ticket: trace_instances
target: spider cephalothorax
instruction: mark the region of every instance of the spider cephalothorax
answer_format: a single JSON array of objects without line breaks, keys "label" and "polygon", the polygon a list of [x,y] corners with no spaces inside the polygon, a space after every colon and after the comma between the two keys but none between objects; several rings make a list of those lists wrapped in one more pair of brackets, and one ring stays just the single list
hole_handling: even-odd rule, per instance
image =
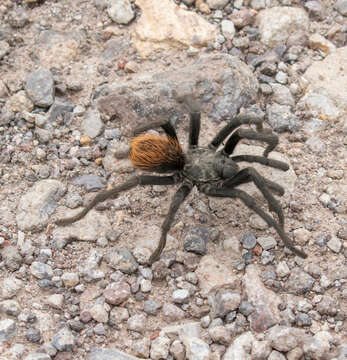
[{"label": "spider cephalothorax", "polygon": [[[135,176],[119,186],[99,193],[88,206],[75,216],[57,221],[60,226],[72,223],[82,218],[96,204],[138,185],[173,185],[179,183],[183,183],[175,194],[162,227],[162,232],[158,247],[149,260],[150,264],[159,259],[160,255],[166,244],[166,237],[179,207],[194,186],[209,196],[237,198],[266,221],[267,224],[275,229],[287,247],[300,257],[306,258],[307,256],[304,252],[296,248],[284,231],[284,217],[280,204],[272,194],[284,195],[284,189],[279,185],[263,177],[252,166],[239,170],[238,162],[254,162],[287,171],[289,167],[286,163],[268,158],[268,154],[275,148],[278,142],[278,137],[269,129],[264,129],[261,117],[240,115],[234,118],[217,134],[208,147],[198,147],[198,140],[200,129],[200,113],[197,105],[191,97],[185,100],[190,112],[189,147],[185,154],[178,141],[175,129],[169,122],[163,124],[157,123],[150,124],[141,128],[137,132],[145,131],[154,127],[161,126],[166,135],[145,133],[133,138],[130,145],[130,159],[135,166],[143,170],[171,174],[166,176],[146,175]],[[268,144],[262,156],[246,155],[232,156],[233,150],[242,138],[262,141]],[[277,215],[278,221],[259,207],[254,199],[244,191],[236,187],[247,182],[253,182],[263,195],[267,202],[270,210]],[[255,125],[257,130],[240,128],[241,124]],[[225,139],[225,144],[221,146]]]}]

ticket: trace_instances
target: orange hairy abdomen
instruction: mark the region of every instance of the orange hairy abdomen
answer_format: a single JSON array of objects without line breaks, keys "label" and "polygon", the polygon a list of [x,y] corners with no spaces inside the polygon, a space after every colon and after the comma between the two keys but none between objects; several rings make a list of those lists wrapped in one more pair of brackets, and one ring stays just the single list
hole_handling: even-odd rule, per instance
[{"label": "orange hairy abdomen", "polygon": [[177,140],[166,136],[147,133],[134,138],[130,141],[130,159],[133,165],[144,170],[153,171],[168,171],[181,170],[184,165],[184,158],[183,151]]}]

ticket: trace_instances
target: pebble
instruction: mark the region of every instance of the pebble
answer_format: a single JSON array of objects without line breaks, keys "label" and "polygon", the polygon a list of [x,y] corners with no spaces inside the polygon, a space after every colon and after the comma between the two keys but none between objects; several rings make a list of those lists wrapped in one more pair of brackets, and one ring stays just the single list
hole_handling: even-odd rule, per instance
[{"label": "pebble", "polygon": [[181,341],[177,340],[174,340],[171,345],[169,351],[175,360],[185,360],[186,358],[185,353],[185,349]]},{"label": "pebble", "polygon": [[202,255],[206,254],[207,250],[207,243],[211,241],[211,237],[210,233],[207,228],[203,227],[197,227],[189,230],[186,234],[184,238],[184,249],[189,252],[192,252],[197,254]]},{"label": "pebble", "polygon": [[9,24],[14,28],[22,28],[28,24],[29,22],[29,16],[27,12],[24,9],[20,8],[17,7],[16,9],[10,12],[9,11],[8,18]]},{"label": "pebble", "polygon": [[157,315],[157,314],[160,309],[162,305],[159,303],[153,300],[146,300],[144,303],[144,312],[148,314],[149,315]]},{"label": "pebble", "polygon": [[53,271],[51,266],[47,264],[42,263],[37,261],[35,261],[31,264],[30,269],[30,271],[32,275],[39,279],[51,279],[53,275]]},{"label": "pebble", "polygon": [[196,337],[185,337],[183,340],[183,344],[185,345],[186,351],[186,355],[187,359],[197,359],[206,360],[210,359],[211,352],[207,343],[201,339]]},{"label": "pebble", "polygon": [[69,272],[64,272],[62,276],[61,275],[61,279],[63,282],[65,287],[74,287],[78,285],[80,280],[79,279],[79,274],[74,272],[75,273]]},{"label": "pebble", "polygon": [[[51,360],[51,356],[50,358],[49,354],[41,353],[31,353],[27,355],[23,360]],[[53,357],[55,355],[54,353]]]},{"label": "pebble", "polygon": [[64,295],[60,294],[55,294],[48,296],[46,299],[46,303],[52,307],[56,309],[62,310],[61,309],[63,308],[64,300]]},{"label": "pebble", "polygon": [[82,122],[82,126],[81,129],[83,133],[93,139],[100,135],[104,129],[104,125],[101,119],[100,114],[96,109],[89,109],[85,114]]},{"label": "pebble", "polygon": [[188,302],[190,297],[189,291],[185,289],[177,289],[179,290],[175,290],[172,295],[172,301],[175,303],[179,304],[183,304]]},{"label": "pebble", "polygon": [[101,177],[97,175],[93,174],[86,174],[76,177],[73,181],[73,183],[77,185],[84,186],[86,191],[88,192],[97,191],[105,187],[106,183],[104,179]]},{"label": "pebble", "polygon": [[254,234],[250,232],[247,232],[242,235],[241,242],[244,248],[247,249],[253,249],[256,244],[257,240]]},{"label": "pebble", "polygon": [[[90,316],[96,321],[102,323],[107,323],[109,316],[108,312],[103,304],[101,304],[95,303],[89,310]],[[87,316],[80,319],[84,322],[87,322],[91,320],[86,321],[84,320],[90,319],[88,315],[89,314],[84,314]]]},{"label": "pebble", "polygon": [[274,131],[281,132],[289,131],[293,132],[298,131],[301,126],[300,120],[292,112],[290,106],[286,105],[272,104],[268,104],[266,109],[268,120]]},{"label": "pebble", "polygon": [[290,270],[286,262],[284,261],[280,261],[276,268],[276,274],[280,277],[282,278],[288,276],[290,274]]},{"label": "pebble", "polygon": [[170,344],[171,342],[169,338],[164,336],[158,336],[157,338],[152,341],[151,346],[150,355],[151,359],[156,360],[164,359],[168,359],[169,353]]},{"label": "pebble", "polygon": [[174,322],[179,320],[183,320],[185,317],[185,312],[177,306],[173,304],[167,303],[165,303],[162,308],[163,319],[167,322],[169,323]]},{"label": "pebble", "polygon": [[116,270],[120,270],[122,272],[127,274],[131,274],[135,272],[138,268],[138,265],[135,259],[127,248],[122,248],[124,249],[110,248],[105,256],[106,260],[111,267]]},{"label": "pebble", "polygon": [[46,108],[53,104],[54,100],[54,82],[52,74],[49,70],[44,69],[40,69],[28,75],[25,82],[25,88],[28,96],[35,105],[41,107]]},{"label": "pebble", "polygon": [[11,339],[16,335],[16,324],[14,320],[10,319],[2,319],[4,320],[0,320],[0,343],[3,342],[9,341]]},{"label": "pebble", "polygon": [[333,252],[338,253],[341,251],[342,245],[341,241],[335,236],[331,236],[333,237],[328,241],[326,245],[330,248]]},{"label": "pebble", "polygon": [[107,12],[111,19],[118,24],[128,24],[135,16],[134,10],[132,9],[131,2],[128,0],[111,0],[109,3],[109,8],[108,6]]},{"label": "pebble", "polygon": [[241,298],[240,294],[231,290],[221,290],[216,292],[209,295],[208,300],[211,307],[211,315],[213,318],[222,317],[226,316],[229,312],[236,310],[239,307],[241,302]]},{"label": "pebble", "polygon": [[296,266],[295,268],[291,270],[290,275],[286,284],[288,291],[297,295],[301,295],[304,294],[312,289],[314,282],[314,278]]},{"label": "pebble", "polygon": [[57,350],[60,351],[72,351],[75,344],[75,340],[74,336],[70,330],[65,327],[63,328],[53,335],[52,339],[52,343]]},{"label": "pebble", "polygon": [[277,242],[276,239],[270,236],[268,237],[261,237],[257,238],[257,241],[261,247],[265,250],[269,250],[274,248],[277,246]]},{"label": "pebble", "polygon": [[31,328],[30,328],[26,331],[25,336],[26,338],[29,342],[34,343],[40,343],[41,341],[41,333],[39,329]]},{"label": "pebble", "polygon": [[232,21],[230,20],[222,20],[221,23],[221,29],[222,33],[227,40],[231,40],[234,38],[236,30],[235,31],[235,27]]},{"label": "pebble", "polygon": [[127,321],[127,325],[129,330],[135,331],[141,333],[142,333],[146,330],[147,316],[146,314],[142,313],[140,314],[134,315],[130,317]]},{"label": "pebble", "polygon": [[346,16],[347,16],[347,1],[345,0],[337,0],[334,6],[335,8],[341,15]]}]

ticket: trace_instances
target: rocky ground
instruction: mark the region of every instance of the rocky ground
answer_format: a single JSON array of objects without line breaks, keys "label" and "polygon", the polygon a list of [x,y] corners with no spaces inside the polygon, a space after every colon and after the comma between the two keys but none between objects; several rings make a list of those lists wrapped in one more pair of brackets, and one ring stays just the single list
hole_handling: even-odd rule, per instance
[{"label": "rocky ground", "polygon": [[[195,0],[135,0],[60,0],[1,0],[0,5],[0,199],[0,360],[82,359],[95,360],[120,359],[225,359],[318,360],[347,358],[346,333],[347,289],[346,285],[347,195],[346,168],[347,150],[347,0]],[[285,249],[277,233],[237,200],[209,198],[194,190],[179,210],[160,261],[148,266],[147,261],[160,236],[160,228],[175,190],[173,186],[139,187],[101,204],[80,221],[68,227],[56,227],[54,220],[72,214],[88,202],[98,190],[126,181],[135,170],[121,155],[127,151],[132,129],[151,120],[166,119],[175,124],[183,147],[187,144],[188,119],[185,109],[175,100],[174,91],[183,94],[194,93],[202,105],[201,145],[206,145],[220,128],[240,111],[256,112],[264,117],[266,126],[279,133],[280,143],[270,157],[288,162],[291,168],[286,172],[262,167],[259,172],[286,187],[286,194],[279,199],[285,213],[287,234],[309,255],[304,261]],[[262,144],[245,140],[235,151],[239,154],[261,154]],[[253,186],[244,187],[266,209],[265,202]]]}]

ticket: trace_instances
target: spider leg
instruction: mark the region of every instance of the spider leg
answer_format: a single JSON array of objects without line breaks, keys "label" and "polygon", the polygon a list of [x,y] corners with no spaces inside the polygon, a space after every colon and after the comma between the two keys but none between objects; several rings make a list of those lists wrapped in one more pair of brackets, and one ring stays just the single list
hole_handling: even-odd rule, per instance
[{"label": "spider leg", "polygon": [[261,117],[254,115],[239,115],[235,117],[228,123],[228,124],[221,129],[221,130],[215,137],[210,144],[210,147],[215,149],[237,128],[241,125],[244,124],[255,124],[257,128],[258,131],[262,131],[263,127],[262,125],[263,121]]},{"label": "spider leg", "polygon": [[74,216],[68,218],[62,219],[57,220],[55,224],[64,226],[75,222],[81,219],[94,207],[99,203],[102,202],[111,197],[113,197],[119,193],[129,190],[139,185],[172,185],[177,183],[181,181],[180,177],[174,175],[166,176],[153,176],[144,175],[140,176],[134,176],[124,183],[120,185],[110,189],[99,192],[91,202],[80,212]]},{"label": "spider leg", "polygon": [[289,165],[281,161],[276,160],[267,158],[267,157],[252,155],[239,155],[237,156],[232,156],[231,159],[235,162],[243,162],[241,161],[250,162],[255,162],[268,166],[280,169],[281,170],[286,171],[289,169]]},{"label": "spider leg", "polygon": [[189,137],[189,146],[190,148],[198,146],[198,141],[200,130],[200,122],[201,116],[200,112],[192,112],[189,114],[190,118]]},{"label": "spider leg", "polygon": [[277,146],[279,140],[277,136],[269,129],[265,129],[260,132],[255,131],[251,129],[239,129],[233,133],[224,146],[223,151],[226,155],[232,154],[236,146],[240,140],[244,138],[247,139],[258,140],[266,142],[268,145],[263,154],[264,157],[267,157],[270,152]]},{"label": "spider leg", "polygon": [[303,258],[307,258],[307,255],[302,251],[294,247],[294,245],[281,226],[268,214],[264,211],[258,206],[253,198],[245,192],[239,189],[233,189],[222,187],[223,188],[213,187],[205,187],[204,192],[208,195],[218,197],[223,197],[238,198],[249,208],[259,215],[267,224],[275,229],[281,238],[284,243],[284,245],[297,255]]},{"label": "spider leg", "polygon": [[276,213],[279,219],[279,224],[283,229],[284,223],[284,217],[282,209],[279,203],[271,193],[268,188],[270,188],[281,195],[285,194],[284,193],[284,189],[279,185],[271,181],[266,179],[262,176],[253,168],[249,167],[241,170],[236,175],[231,178],[224,181],[223,186],[229,188],[233,188],[244,183],[252,181],[261,192],[268,203],[270,211],[272,211]]},{"label": "spider leg", "polygon": [[152,129],[160,127],[163,129],[167,136],[177,140],[177,135],[176,131],[174,127],[169,120],[164,122],[162,121],[154,121],[156,122],[151,122],[147,124],[140,126],[135,129],[134,130],[134,135],[137,135],[146,131]]},{"label": "spider leg", "polygon": [[192,189],[192,185],[188,183],[184,183],[177,191],[174,196],[168,212],[164,221],[162,225],[162,232],[158,247],[156,249],[151,256],[149,260],[150,264],[158,260],[166,244],[166,240],[167,234],[171,226],[174,219],[176,213],[179,207],[183,202]]}]

